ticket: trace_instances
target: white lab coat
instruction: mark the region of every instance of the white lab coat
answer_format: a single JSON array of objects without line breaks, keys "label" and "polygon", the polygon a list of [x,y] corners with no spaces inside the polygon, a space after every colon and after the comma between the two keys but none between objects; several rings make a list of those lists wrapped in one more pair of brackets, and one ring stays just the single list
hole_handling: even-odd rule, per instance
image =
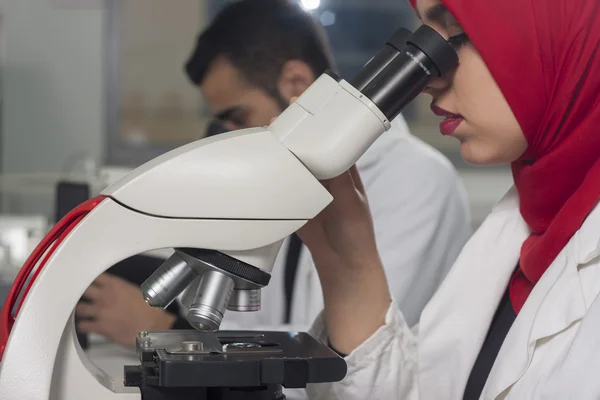
[{"label": "white lab coat", "polygon": [[[498,204],[466,246],[438,291],[423,311],[418,329],[411,330],[396,307],[389,307],[385,325],[347,358],[348,376],[340,383],[313,386],[308,390],[312,399],[412,399],[461,399],[468,378],[499,302],[518,262],[520,247],[530,232],[519,214],[517,193],[513,188]],[[579,230],[557,257],[535,287],[506,337],[483,392],[481,399],[572,399],[583,400],[600,398],[600,301],[597,297],[600,290],[600,207],[596,207]],[[327,336],[320,317],[315,323],[313,334],[323,339]]]},{"label": "white lab coat", "polygon": [[[368,196],[373,217],[379,251],[384,262],[391,290],[410,324],[416,323],[423,308],[439,285],[471,233],[466,194],[462,184],[454,168],[440,153],[411,135],[403,118],[399,117],[393,121],[392,128],[381,136],[357,163]],[[291,325],[283,325],[285,302],[284,291],[285,261],[288,245],[286,241],[275,263],[270,284],[262,290],[262,308],[260,312],[246,313],[227,312],[220,329],[231,329],[308,330],[323,306],[322,294],[319,280],[308,250],[303,247],[296,276],[291,316]]]}]

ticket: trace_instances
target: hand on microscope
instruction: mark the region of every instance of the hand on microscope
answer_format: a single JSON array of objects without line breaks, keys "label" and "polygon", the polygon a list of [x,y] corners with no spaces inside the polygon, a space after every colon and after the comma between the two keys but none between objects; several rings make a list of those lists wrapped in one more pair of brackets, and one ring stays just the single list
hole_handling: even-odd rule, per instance
[{"label": "hand on microscope", "polygon": [[162,309],[150,307],[141,296],[139,286],[134,285],[123,279],[110,274],[103,274],[98,277],[83,295],[87,302],[80,302],[76,309],[77,316],[81,319],[78,324],[79,331],[83,333],[96,333],[104,336],[122,345],[129,347],[135,347],[137,333],[144,330],[165,330],[170,328],[176,320],[176,316]]},{"label": "hand on microscope", "polygon": [[[331,345],[340,353],[349,354],[384,324],[386,314],[391,302],[391,296],[382,263],[377,248],[372,218],[365,190],[357,168],[353,166],[350,170],[335,178],[321,182],[334,198],[333,202],[316,217],[300,229],[297,233],[310,251],[322,285],[325,307],[325,319]],[[292,97],[290,104],[298,98]]]},{"label": "hand on microscope", "polygon": [[354,165],[350,170],[335,178],[322,182],[334,198],[333,202],[315,218],[297,232],[311,252],[322,285],[325,305],[325,319],[331,345],[340,353],[349,354],[384,324],[386,314],[391,302],[391,297],[380,257],[377,249],[372,219],[365,191],[357,169]]}]

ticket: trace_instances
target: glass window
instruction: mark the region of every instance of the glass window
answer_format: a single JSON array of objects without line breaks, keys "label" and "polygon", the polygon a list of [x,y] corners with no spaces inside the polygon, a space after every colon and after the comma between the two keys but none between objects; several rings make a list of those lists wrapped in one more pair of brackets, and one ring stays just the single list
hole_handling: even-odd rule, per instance
[{"label": "glass window", "polygon": [[194,45],[198,32],[209,20],[210,1],[188,0],[167,1],[159,0],[115,0],[110,3],[108,50],[109,67],[108,72],[108,163],[135,166],[177,146],[201,138],[207,126],[208,116],[198,90],[188,82],[183,70],[183,65]]},{"label": "glass window", "polygon": [[[110,4],[108,106],[108,163],[135,166],[180,145],[203,137],[210,119],[198,90],[189,83],[183,71],[183,65],[193,47],[198,33],[228,1],[222,0],[129,0],[125,1],[113,0]],[[418,23],[407,1],[397,0],[298,0],[325,28],[330,40],[340,75],[348,80],[378,51],[389,36],[399,27],[404,26],[414,30]],[[403,112],[413,133],[442,151],[458,166],[464,167],[456,141],[439,134],[438,121],[429,110],[430,98],[422,96]]]}]

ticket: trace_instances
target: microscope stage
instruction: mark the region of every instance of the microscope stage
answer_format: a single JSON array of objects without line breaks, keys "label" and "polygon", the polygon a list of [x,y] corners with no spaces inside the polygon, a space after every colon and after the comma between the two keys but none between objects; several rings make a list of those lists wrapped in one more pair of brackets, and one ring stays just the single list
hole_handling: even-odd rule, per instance
[{"label": "microscope stage", "polygon": [[233,331],[201,332],[193,330],[171,331],[141,332],[137,339],[137,349],[141,362],[141,366],[125,367],[126,386],[137,386],[141,384],[165,388],[200,387],[208,388],[229,387],[263,387],[269,385],[280,385],[287,388],[303,388],[309,383],[335,382],[343,379],[346,373],[346,362],[329,348],[305,333],[287,332],[255,332]]}]

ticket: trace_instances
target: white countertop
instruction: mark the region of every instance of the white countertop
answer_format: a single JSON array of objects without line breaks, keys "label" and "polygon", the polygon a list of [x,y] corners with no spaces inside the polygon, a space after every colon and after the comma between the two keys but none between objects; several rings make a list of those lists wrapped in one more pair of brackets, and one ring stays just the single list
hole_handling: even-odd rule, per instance
[{"label": "white countertop", "polygon": [[119,381],[122,381],[124,376],[124,366],[129,365],[139,365],[140,361],[135,350],[110,342],[100,336],[94,335],[90,335],[90,345],[86,352],[90,360],[94,364],[102,370],[114,377]]}]

